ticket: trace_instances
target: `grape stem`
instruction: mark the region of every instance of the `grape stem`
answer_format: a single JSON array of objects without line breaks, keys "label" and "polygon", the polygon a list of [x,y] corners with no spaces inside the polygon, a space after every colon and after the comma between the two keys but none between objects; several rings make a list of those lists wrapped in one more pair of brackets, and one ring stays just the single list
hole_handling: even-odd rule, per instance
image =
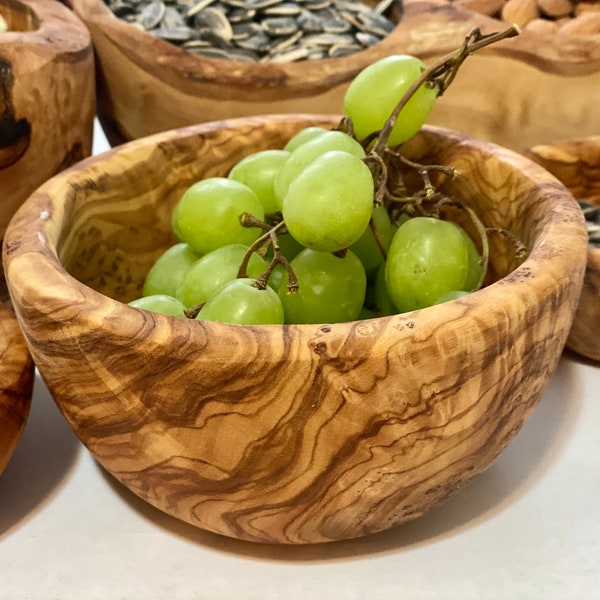
[{"label": "grape stem", "polygon": [[466,37],[461,47],[448,55],[435,64],[425,70],[407,91],[396,106],[377,137],[371,153],[381,155],[387,146],[389,137],[396,123],[399,114],[410,99],[423,84],[434,86],[438,88],[438,97],[442,95],[454,79],[461,65],[469,55],[487,46],[502,40],[516,36],[520,33],[519,27],[514,24],[504,31],[486,35],[481,34],[480,28],[473,28]]},{"label": "grape stem", "polygon": [[297,278],[287,258],[281,253],[277,234],[286,233],[285,222],[281,221],[272,227],[247,213],[242,214],[242,224],[247,227],[259,227],[267,231],[258,238],[247,250],[239,267],[237,277],[242,278],[248,277],[247,270],[250,259],[253,253],[258,251],[266,242],[272,246],[274,255],[266,269],[256,280],[252,285],[258,289],[264,290],[267,287],[269,278],[277,265],[282,263],[286,270],[288,277],[288,291],[292,293],[298,291],[299,287]]}]

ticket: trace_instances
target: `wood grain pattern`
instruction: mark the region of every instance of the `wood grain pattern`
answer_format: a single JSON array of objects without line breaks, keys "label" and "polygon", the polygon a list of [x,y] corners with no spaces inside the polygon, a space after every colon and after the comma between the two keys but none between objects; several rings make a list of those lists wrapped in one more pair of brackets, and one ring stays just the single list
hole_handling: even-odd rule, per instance
[{"label": "wood grain pattern", "polygon": [[0,9],[11,30],[0,35],[0,187],[2,194],[0,201],[0,240],[14,211],[41,183],[63,169],[91,153],[93,120],[95,111],[95,79],[93,49],[88,31],[79,19],[66,7],[59,2],[43,0],[11,0],[3,3]]},{"label": "wood grain pattern", "polygon": [[9,301],[4,274],[0,268],[0,475],[12,456],[20,438],[28,416],[32,397],[34,368],[33,362]]},{"label": "wood grain pattern", "polygon": [[[89,28],[97,54],[98,70],[98,114],[109,141],[115,144],[172,128],[219,119],[270,113],[338,113],[342,111],[343,97],[348,85],[360,70],[380,58],[393,54],[413,54],[430,63],[459,47],[470,30],[478,25],[485,33],[504,30],[507,24],[471,11],[454,7],[445,2],[405,0],[403,16],[392,33],[373,48],[343,58],[282,64],[244,64],[194,56],[115,17],[101,0],[67,0]],[[600,36],[547,38],[530,31],[468,58],[451,87],[438,102],[429,123],[447,127],[521,151],[532,145],[564,137],[575,137],[600,129]]]},{"label": "wood grain pattern", "polygon": [[487,224],[509,227],[526,242],[530,256],[514,269],[506,250],[493,252],[494,270],[502,274],[497,282],[465,298],[431,308],[386,318],[338,324],[247,327],[164,317],[122,304],[137,295],[151,263],[170,243],[170,211],[186,187],[204,176],[222,175],[243,156],[260,149],[281,147],[298,130],[310,124],[334,125],[336,117],[286,115],[249,118],[199,125],[138,140],[87,160],[43,185],[18,212],[8,231],[3,257],[17,314],[38,367],[64,416],[101,464],[133,492],[160,509],[201,528],[245,540],[295,544],[341,540],[373,533],[415,518],[434,507],[490,465],[530,416],[555,368],[571,324],[581,288],[587,252],[586,232],[578,206],[564,187],[537,164],[506,150],[431,127],[425,130],[406,148],[411,157],[454,165],[464,175],[451,185],[465,202],[477,207]]},{"label": "wood grain pattern", "polygon": [[[600,135],[558,142],[551,145],[535,146],[529,150],[528,156],[540,164],[567,186],[576,198],[585,199],[600,206]],[[568,347],[578,353],[596,361],[600,361],[600,289],[600,249],[589,244],[587,266],[580,302],[567,343]]]}]

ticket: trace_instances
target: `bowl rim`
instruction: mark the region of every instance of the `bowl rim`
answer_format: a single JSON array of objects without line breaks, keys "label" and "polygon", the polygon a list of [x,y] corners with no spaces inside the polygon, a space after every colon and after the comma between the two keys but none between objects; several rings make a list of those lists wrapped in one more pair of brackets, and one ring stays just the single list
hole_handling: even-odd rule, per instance
[{"label": "bowl rim", "polygon": [[[306,92],[307,86],[314,93],[345,83],[371,63],[390,54],[413,54],[425,60],[433,56],[443,56],[459,48],[468,32],[477,26],[485,33],[507,29],[509,24],[474,11],[433,0],[404,0],[401,6],[402,14],[394,29],[375,45],[350,55],[349,57],[284,63],[245,63],[196,56],[179,47],[138,28],[114,15],[101,0],[64,0],[87,25],[100,46],[105,40],[113,46],[121,46],[131,61],[150,74],[159,64],[162,82],[184,89],[203,89],[202,96],[210,96],[210,84],[220,84],[237,89],[256,87],[263,91],[273,87],[290,98]],[[542,71],[565,76],[587,75],[600,71],[600,36],[554,36],[550,44],[545,37],[530,31],[524,31],[519,36],[493,45],[481,51],[481,55],[492,54],[529,62]],[[220,97],[215,90],[214,98]]]},{"label": "bowl rim", "polygon": [[87,28],[75,13],[59,0],[50,2],[46,0],[9,0],[8,11],[18,11],[29,13],[32,21],[32,27],[24,31],[7,30],[0,37],[0,48],[11,46],[18,48],[23,48],[25,52],[32,53],[34,47],[36,54],[55,54],[57,48],[66,53],[92,52],[92,43],[90,34]]},{"label": "bowl rim", "polygon": [[[199,321],[206,331],[237,331],[240,327],[268,331],[277,336],[282,330],[290,327],[311,337],[315,329],[326,328],[328,333],[345,336],[358,326],[380,321],[407,323],[419,317],[433,322],[451,306],[457,311],[469,307],[478,318],[490,310],[483,305],[495,306],[506,301],[511,289],[516,289],[523,280],[544,282],[553,281],[562,276],[567,264],[570,271],[580,268],[582,278],[588,247],[584,219],[577,203],[566,187],[543,168],[524,156],[490,142],[475,139],[467,135],[441,127],[424,125],[423,135],[446,137],[459,147],[473,145],[513,168],[529,181],[536,179],[538,203],[544,202],[548,209],[545,214],[544,235],[538,234],[524,261],[513,271],[500,279],[469,295],[446,303],[409,312],[359,321],[337,323],[245,326]],[[338,115],[292,114],[272,114],[216,121],[174,129],[134,140],[87,158],[63,171],[46,182],[18,209],[6,232],[3,257],[11,294],[15,291],[10,277],[14,259],[23,254],[35,254],[39,272],[52,274],[52,287],[47,292],[56,301],[72,296],[73,291],[82,286],[92,294],[96,302],[113,315],[123,310],[132,315],[149,314],[145,310],[132,307],[94,290],[76,279],[64,268],[57,254],[57,247],[47,236],[47,227],[55,228],[51,213],[41,214],[36,203],[47,195],[60,194],[69,189],[70,178],[77,177],[106,160],[118,155],[126,156],[142,148],[147,149],[175,142],[179,137],[197,137],[221,130],[292,122],[311,124],[332,124],[340,120]],[[187,326],[189,320],[152,313],[153,320],[169,323],[175,328]],[[111,318],[103,325],[119,336],[120,325]],[[29,288],[27,305],[35,295],[41,298],[46,294]],[[548,248],[548,238],[555,238],[556,248]],[[572,261],[572,256],[580,256],[580,264]]]}]

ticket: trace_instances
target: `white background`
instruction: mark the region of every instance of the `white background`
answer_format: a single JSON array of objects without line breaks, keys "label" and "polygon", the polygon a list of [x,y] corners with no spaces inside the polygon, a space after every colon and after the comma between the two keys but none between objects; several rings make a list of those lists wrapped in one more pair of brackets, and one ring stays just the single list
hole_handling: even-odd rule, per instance
[{"label": "white background", "polygon": [[[373,600],[399,598],[413,600],[600,600],[600,368],[565,353],[535,413],[510,446],[487,471],[437,509],[415,521],[389,531],[355,541],[311,546],[271,546],[241,542],[205,532],[171,518],[141,501],[106,474],[77,439],[56,408],[42,381],[37,377],[29,422],[16,452],[0,480],[0,600],[130,600],[272,600]],[[94,150],[96,154],[109,146],[97,127]]]}]

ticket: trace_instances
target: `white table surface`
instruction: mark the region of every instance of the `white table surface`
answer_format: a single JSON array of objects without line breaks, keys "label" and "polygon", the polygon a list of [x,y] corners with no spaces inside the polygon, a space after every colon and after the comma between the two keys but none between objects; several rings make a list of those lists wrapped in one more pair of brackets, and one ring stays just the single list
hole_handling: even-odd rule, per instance
[{"label": "white table surface", "polygon": [[[383,533],[348,542],[309,546],[280,547],[241,542],[205,532],[171,518],[143,502],[106,474],[72,432],[56,408],[41,379],[37,376],[31,412],[22,440],[0,480],[0,600],[152,600],[272,600],[379,600],[397,598],[412,600],[600,600],[600,368],[565,353],[535,413],[505,452],[483,473],[443,505],[419,519]],[[108,147],[98,127],[93,151],[98,152]]]}]

